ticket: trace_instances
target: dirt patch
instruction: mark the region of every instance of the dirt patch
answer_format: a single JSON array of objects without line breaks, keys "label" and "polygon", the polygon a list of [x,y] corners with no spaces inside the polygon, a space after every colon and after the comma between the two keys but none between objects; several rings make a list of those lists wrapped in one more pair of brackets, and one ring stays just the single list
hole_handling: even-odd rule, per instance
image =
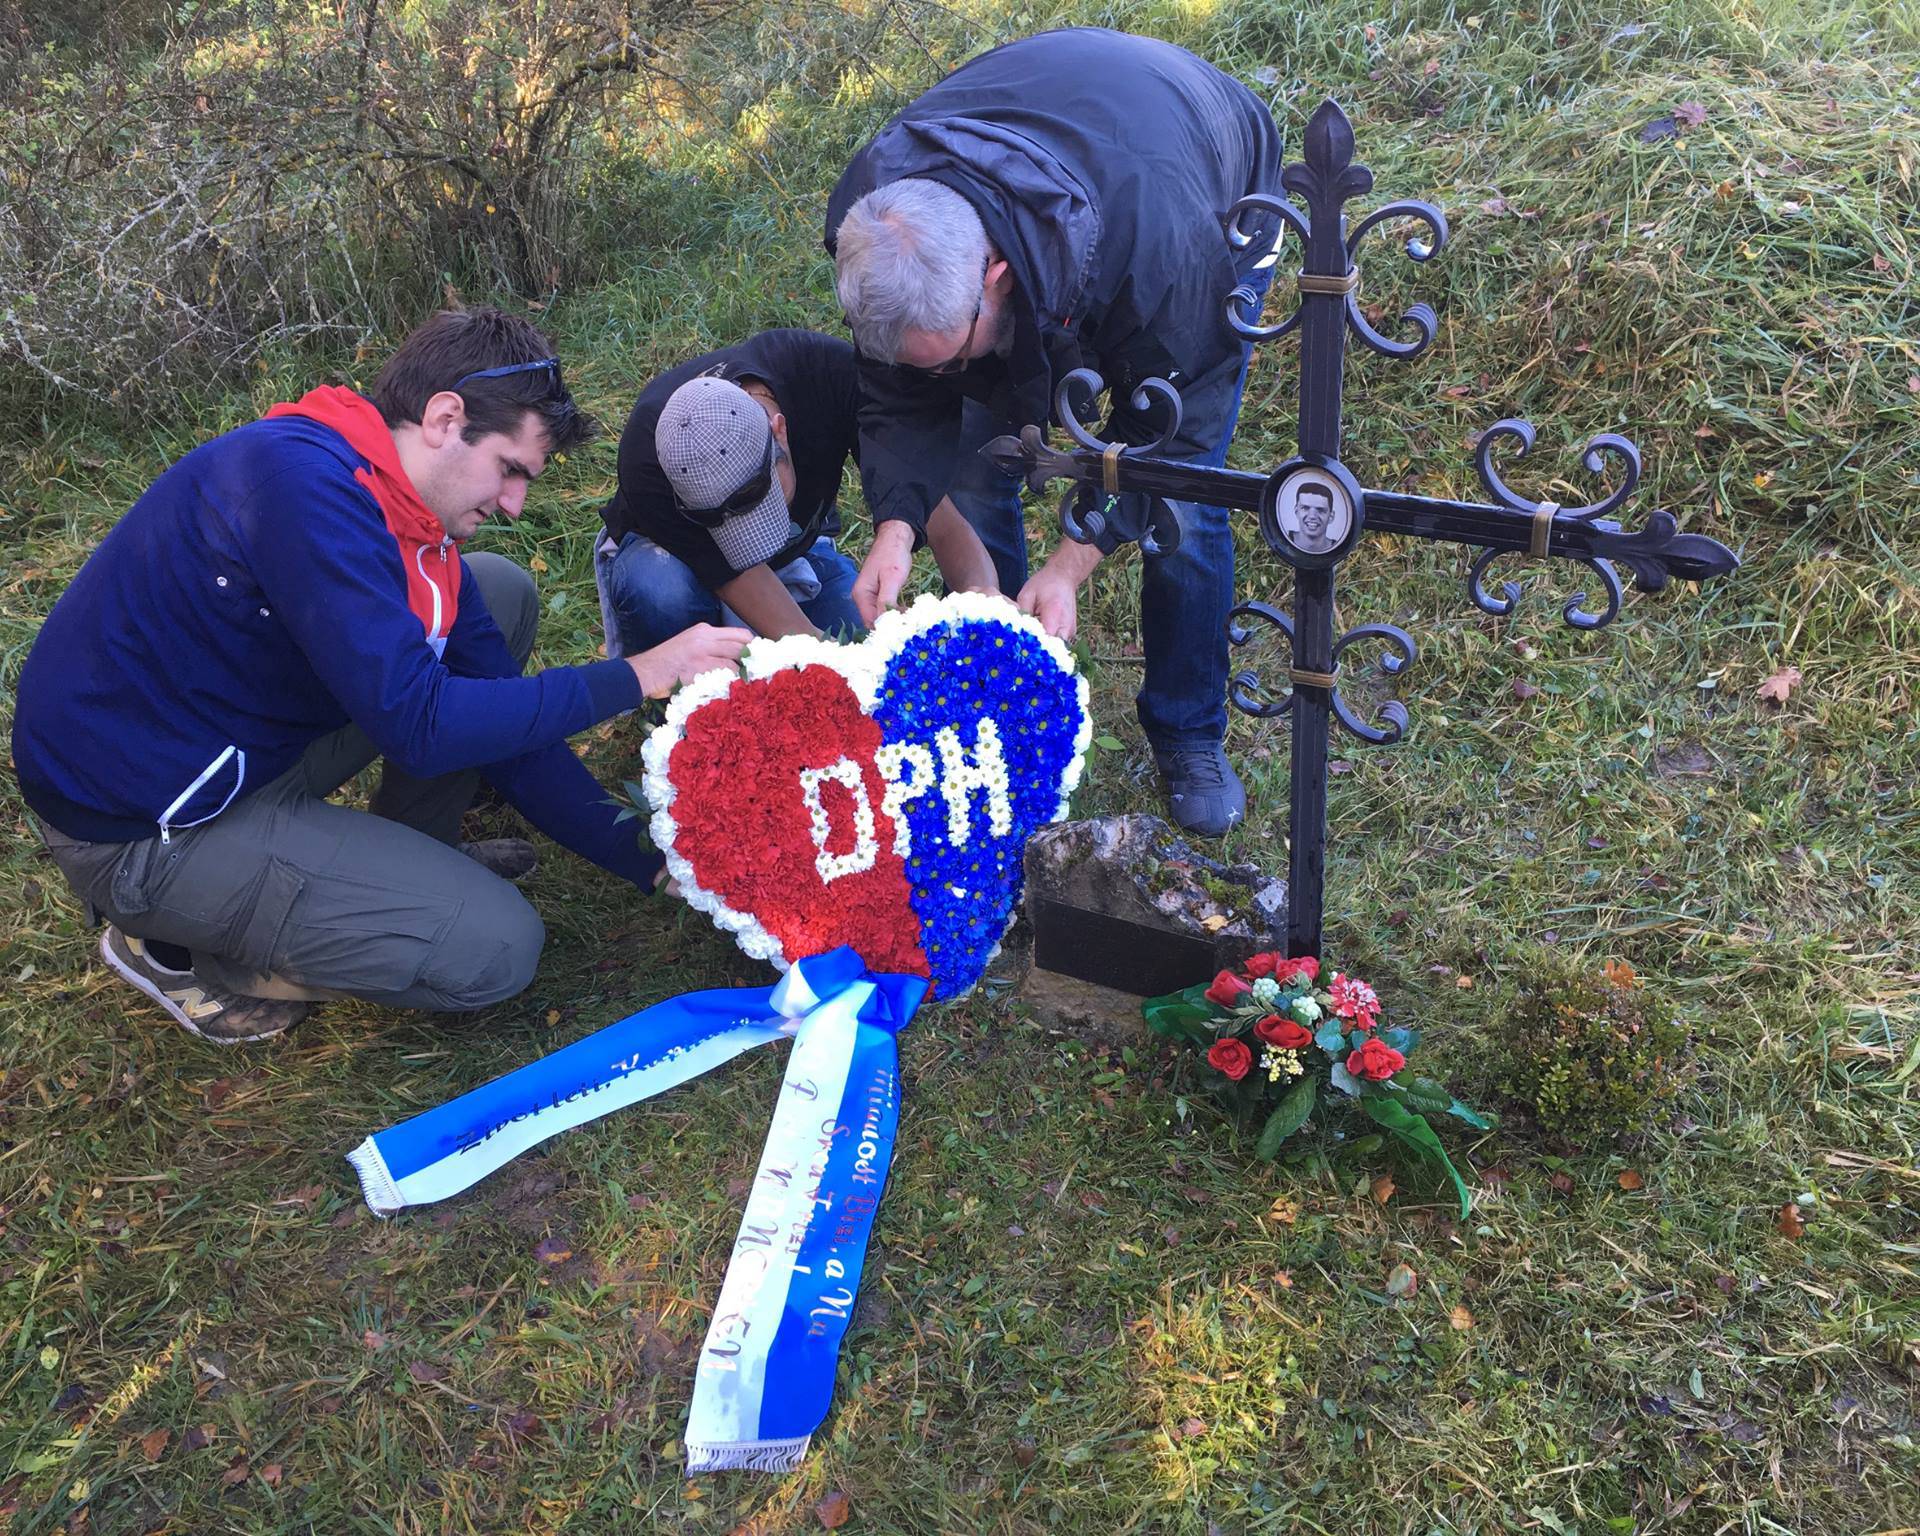
[{"label": "dirt patch", "polygon": [[483,1183],[474,1198],[472,1206],[516,1233],[537,1237],[548,1234],[561,1212],[554,1197],[566,1186],[566,1175],[559,1170],[537,1161],[528,1166],[506,1170]]}]

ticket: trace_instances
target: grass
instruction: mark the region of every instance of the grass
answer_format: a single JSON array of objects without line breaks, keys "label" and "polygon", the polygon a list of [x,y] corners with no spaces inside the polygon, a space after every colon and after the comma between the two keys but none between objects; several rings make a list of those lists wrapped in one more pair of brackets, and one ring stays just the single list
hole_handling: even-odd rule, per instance
[{"label": "grass", "polygon": [[[463,1022],[336,1005],[276,1048],[223,1054],[184,1039],[107,977],[9,782],[0,968],[0,1531],[804,1531],[836,1491],[861,1532],[1864,1532],[1920,1526],[1920,1162],[1915,667],[1920,606],[1920,346],[1914,328],[1920,35],[1901,4],[1571,1],[1521,12],[1186,2],[1102,13],[1196,46],[1269,86],[1290,137],[1324,91],[1347,103],[1382,196],[1433,196],[1456,227],[1450,251],[1416,271],[1379,244],[1366,267],[1369,302],[1430,298],[1443,330],[1426,359],[1349,366],[1347,458],[1365,483],[1470,494],[1470,434],[1503,414],[1529,414],[1542,441],[1514,481],[1579,490],[1574,448],[1596,430],[1627,430],[1648,455],[1640,508],[1663,505],[1742,550],[1743,572],[1711,590],[1635,596],[1612,630],[1586,637],[1557,622],[1577,571],[1536,568],[1511,620],[1470,608],[1458,554],[1376,537],[1342,574],[1344,617],[1402,622],[1420,641],[1405,745],[1334,750],[1329,945],[1428,1030],[1430,1060],[1465,1098],[1493,1099],[1510,997],[1549,952],[1622,958],[1692,1014],[1701,1071],[1672,1120],[1621,1144],[1568,1147],[1521,1117],[1454,1150],[1478,1172],[1472,1220],[1384,1153],[1320,1135],[1294,1163],[1266,1169],[1148,1040],[1112,1050],[1050,1032],[995,987],[922,1017],[902,1042],[909,1089],[900,1149],[833,1410],[804,1469],[784,1479],[685,1478],[680,1444],[690,1373],[776,1086],[779,1061],[752,1058],[531,1154],[464,1197],[386,1224],[366,1216],[341,1154],[367,1133],[668,994],[757,975],[706,923],[552,854],[528,888],[552,935],[529,994]],[[920,74],[910,63],[782,94],[755,116],[756,156],[703,142],[700,182],[664,180],[658,217],[621,282],[559,300],[547,314],[584,396],[612,424],[654,369],[759,325],[834,321],[817,225],[837,161]],[[0,662],[10,683],[40,620],[95,540],[169,457],[307,383],[313,361],[285,358],[248,390],[184,397],[133,421],[68,412],[5,424]],[[558,467],[521,523],[486,542],[544,568],[543,661],[580,660],[595,644],[586,537],[614,471],[610,440]],[[1099,723],[1125,749],[1098,755],[1087,810],[1152,806],[1151,766],[1131,716],[1134,570],[1103,570],[1088,604]],[[1286,738],[1237,719],[1230,740],[1256,807],[1233,852],[1283,862]],[[1290,451],[1292,350],[1283,342],[1257,356],[1234,463],[1268,465]],[[609,783],[637,760],[633,730],[599,731],[590,757]],[[1286,579],[1246,541],[1240,590],[1285,600]],[[1047,17],[980,13],[955,36],[1030,31]],[[1691,100],[1705,122],[1649,141],[1642,129]],[[1803,679],[1780,707],[1755,688],[1785,664]],[[1777,1212],[1807,1193],[1805,1235],[1785,1236]],[[1402,1301],[1383,1288],[1398,1263],[1420,1276]]]}]

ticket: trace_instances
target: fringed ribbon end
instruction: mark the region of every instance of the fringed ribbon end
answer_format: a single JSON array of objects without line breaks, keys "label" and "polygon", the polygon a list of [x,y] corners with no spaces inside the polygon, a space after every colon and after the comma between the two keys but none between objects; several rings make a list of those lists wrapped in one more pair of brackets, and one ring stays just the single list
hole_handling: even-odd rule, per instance
[{"label": "fringed ribbon end", "polygon": [[811,1440],[809,1436],[788,1439],[706,1444],[686,1444],[687,1472],[691,1474],[730,1470],[742,1470],[773,1473],[787,1472],[799,1468],[805,1457]]},{"label": "fringed ribbon end", "polygon": [[346,1156],[359,1178],[367,1206],[377,1216],[385,1218],[406,1207],[407,1202],[400,1192],[374,1139],[369,1137]]}]

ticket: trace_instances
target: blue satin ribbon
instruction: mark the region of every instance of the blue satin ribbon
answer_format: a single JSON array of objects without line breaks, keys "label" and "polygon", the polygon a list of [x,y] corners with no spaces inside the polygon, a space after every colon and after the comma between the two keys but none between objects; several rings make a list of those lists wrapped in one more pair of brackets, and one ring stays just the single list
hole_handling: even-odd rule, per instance
[{"label": "blue satin ribbon", "polygon": [[779,1471],[797,1465],[829,1405],[840,1343],[851,1315],[867,1244],[890,1164],[900,1107],[895,1035],[908,1024],[929,989],[925,978],[871,973],[849,947],[799,961],[774,986],[696,992],[663,1001],[445,1104],[368,1138],[349,1155],[370,1207],[380,1216],[455,1194],[552,1135],[665,1091],[783,1034],[795,1038],[782,1090],[696,1375],[687,1443],[690,1471],[740,1467]]}]

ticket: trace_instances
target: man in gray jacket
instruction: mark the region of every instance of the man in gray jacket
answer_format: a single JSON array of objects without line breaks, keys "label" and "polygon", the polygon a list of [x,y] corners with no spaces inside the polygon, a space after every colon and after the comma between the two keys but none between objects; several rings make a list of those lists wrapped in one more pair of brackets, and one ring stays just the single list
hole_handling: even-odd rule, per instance
[{"label": "man in gray jacket", "polygon": [[[1225,237],[1226,214],[1246,193],[1279,191],[1279,135],[1262,101],[1230,77],[1175,45],[1100,29],[1069,29],[1013,42],[969,62],[906,108],[854,159],[829,200],[826,246],[836,257],[839,295],[860,352],[862,385],[860,464],[877,536],[853,594],[865,612],[893,604],[932,507],[949,492],[994,557],[1000,584],[1057,635],[1073,634],[1078,588],[1110,548],[1066,543],[1029,579],[1018,480],[981,467],[979,442],[1048,419],[1057,383],[1077,366],[1097,369],[1115,402],[1104,436],[1151,443],[1158,429],[1126,404],[1142,380],[1159,376],[1180,391],[1185,415],[1169,456],[1198,464],[1221,464],[1236,421],[1249,349],[1223,318],[1227,294],[1242,282],[1264,292],[1271,240],[1257,238],[1240,252]],[[1225,625],[1233,594],[1232,540],[1223,509],[1173,502],[1182,535],[1176,552],[1145,561],[1140,608],[1147,674],[1136,703],[1178,823],[1188,831],[1217,836],[1244,815],[1245,795],[1223,751],[1228,664]]]}]

